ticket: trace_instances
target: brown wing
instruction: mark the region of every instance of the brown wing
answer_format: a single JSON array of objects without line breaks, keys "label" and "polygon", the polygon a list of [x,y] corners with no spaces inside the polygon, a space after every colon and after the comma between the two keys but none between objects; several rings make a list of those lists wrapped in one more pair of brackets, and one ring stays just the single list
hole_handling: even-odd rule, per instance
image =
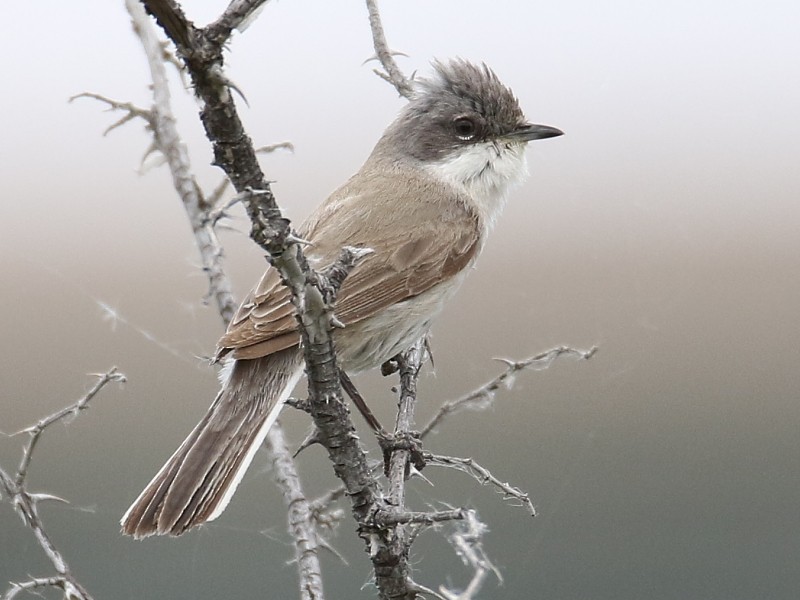
[{"label": "brown wing", "polygon": [[[352,180],[335,193],[309,217],[300,230],[301,235],[314,244],[306,252],[315,267],[324,267],[335,260],[342,246],[347,245],[372,248],[374,253],[365,258],[343,283],[336,306],[337,317],[346,325],[368,318],[388,306],[418,295],[459,272],[473,260],[479,247],[480,222],[451,189],[431,180],[376,173],[368,180],[370,195],[355,194]],[[270,268],[244,301],[218,345],[218,357],[231,353],[234,358],[257,358],[297,344],[299,340],[290,294],[275,269]]]}]

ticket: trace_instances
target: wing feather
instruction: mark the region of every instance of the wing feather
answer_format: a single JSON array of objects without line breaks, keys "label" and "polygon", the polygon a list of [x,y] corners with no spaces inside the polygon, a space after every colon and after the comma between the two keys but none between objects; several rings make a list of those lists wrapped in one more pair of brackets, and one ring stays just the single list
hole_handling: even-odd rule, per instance
[{"label": "wing feather", "polygon": [[[363,260],[346,279],[339,293],[336,309],[337,317],[346,325],[371,317],[386,307],[418,295],[455,275],[471,263],[479,250],[482,225],[455,190],[436,181],[419,177],[400,177],[400,173],[375,174],[369,181],[370,195],[355,194],[351,181],[332,195],[300,228],[300,235],[313,243],[307,253],[315,268],[331,265],[344,245],[373,248],[374,252]],[[282,283],[276,270],[270,267],[241,305],[227,332],[218,342],[218,358],[229,353],[235,358],[257,358],[297,344],[299,337],[289,291]],[[382,210],[382,218],[375,218],[374,210]],[[365,220],[372,225],[364,228]]]}]

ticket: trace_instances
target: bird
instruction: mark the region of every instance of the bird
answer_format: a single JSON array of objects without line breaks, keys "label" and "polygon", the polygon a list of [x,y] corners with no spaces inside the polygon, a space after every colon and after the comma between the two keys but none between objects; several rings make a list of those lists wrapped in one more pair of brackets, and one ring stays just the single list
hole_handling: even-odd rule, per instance
[{"label": "bird", "polygon": [[[488,66],[457,58],[432,62],[432,75],[414,79],[412,96],[385,131],[361,168],[312,212],[296,231],[307,242],[306,255],[312,267],[322,269],[334,262],[344,246],[371,250],[346,278],[337,296],[334,315],[343,326],[333,332],[338,364],[348,375],[380,366],[427,335],[432,324],[471,270],[509,194],[527,175],[525,148],[529,141],[560,136],[563,132],[555,127],[533,124],[526,119],[516,96]],[[277,270],[270,266],[240,306],[217,345],[216,360],[221,361],[221,389],[205,415],[133,503],[121,520],[122,533],[140,538],[156,534],[176,535],[217,518],[226,508],[251,461],[305,369],[292,299]]]}]

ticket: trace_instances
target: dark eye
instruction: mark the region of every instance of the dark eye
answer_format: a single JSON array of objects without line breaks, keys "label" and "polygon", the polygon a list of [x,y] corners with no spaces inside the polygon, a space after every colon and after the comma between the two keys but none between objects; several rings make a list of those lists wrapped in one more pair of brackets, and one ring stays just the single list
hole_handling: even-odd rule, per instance
[{"label": "dark eye", "polygon": [[453,125],[456,136],[463,141],[468,141],[474,139],[477,134],[478,126],[470,117],[459,117],[453,121]]}]

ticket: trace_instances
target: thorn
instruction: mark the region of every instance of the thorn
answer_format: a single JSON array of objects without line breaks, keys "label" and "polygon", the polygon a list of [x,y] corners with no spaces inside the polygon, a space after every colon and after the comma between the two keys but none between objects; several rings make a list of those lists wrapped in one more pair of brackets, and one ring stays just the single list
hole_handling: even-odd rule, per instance
[{"label": "thorn", "polygon": [[317,543],[318,547],[328,551],[342,562],[344,566],[349,567],[349,563],[343,555],[337,550],[326,540],[318,536]]},{"label": "thorn", "polygon": [[24,434],[31,434],[35,432],[37,428],[37,425],[34,425],[27,427],[7,435],[10,437],[15,437]]},{"label": "thorn", "polygon": [[435,365],[431,342],[430,341],[430,335],[426,335],[424,339],[424,349],[427,354],[431,364],[431,368],[435,371]]},{"label": "thorn", "polygon": [[304,239],[299,237],[293,233],[290,233],[286,238],[287,242],[294,243],[304,246],[314,246],[313,242]]},{"label": "thorn", "polygon": [[343,329],[346,327],[344,323],[338,319],[335,315],[331,315],[330,319],[330,323],[333,328]]},{"label": "thorn", "polygon": [[323,444],[320,435],[319,430],[315,428],[305,439],[300,445],[297,450],[293,453],[292,458],[296,458],[302,451],[315,444]]},{"label": "thorn", "polygon": [[32,500],[36,502],[43,501],[54,501],[65,504],[69,505],[71,503],[65,499],[51,494],[45,493],[32,493],[28,495]]},{"label": "thorn", "polygon": [[435,591],[422,585],[417,583],[411,579],[409,577],[406,581],[406,586],[410,591],[429,595],[440,600],[448,600],[448,599]]},{"label": "thorn", "polygon": [[[248,196],[253,196],[266,195],[270,194],[270,191],[266,189],[255,189],[251,186],[247,186],[244,191],[237,194],[243,199]],[[275,183],[270,181],[267,183]]]},{"label": "thorn", "polygon": [[598,352],[599,348],[600,347],[595,345],[586,352],[584,353],[582,358],[585,360],[589,360],[591,358]]},{"label": "thorn", "polygon": [[430,479],[429,479],[419,470],[416,467],[413,463],[409,463],[409,479],[412,477],[418,477],[427,483],[432,487],[436,487]]},{"label": "thorn", "polygon": [[237,93],[242,99],[247,107],[250,107],[249,103],[242,91],[238,87],[231,79],[227,77],[218,64],[211,68],[211,75],[216,78],[218,82],[226,86]]},{"label": "thorn", "polygon": [[517,368],[518,364],[518,363],[509,359],[498,357],[491,359],[502,363],[511,369]]},{"label": "thorn", "polygon": [[365,257],[375,253],[375,250],[369,247],[360,247],[346,246],[342,249],[353,255],[354,261],[359,262]]},{"label": "thorn", "polygon": [[285,404],[294,408],[310,414],[310,403],[307,399],[288,398],[285,402]]},{"label": "thorn", "polygon": [[[363,66],[370,62],[375,61],[379,61],[377,54],[373,54],[373,55],[362,62],[360,66]],[[400,56],[408,58],[410,56],[404,52],[398,51],[389,51],[390,56]]]},{"label": "thorn", "polygon": [[293,143],[288,141],[281,142],[267,145],[265,145],[255,149],[255,152],[264,154],[271,153],[279,149],[285,149],[293,154],[295,150]]}]

